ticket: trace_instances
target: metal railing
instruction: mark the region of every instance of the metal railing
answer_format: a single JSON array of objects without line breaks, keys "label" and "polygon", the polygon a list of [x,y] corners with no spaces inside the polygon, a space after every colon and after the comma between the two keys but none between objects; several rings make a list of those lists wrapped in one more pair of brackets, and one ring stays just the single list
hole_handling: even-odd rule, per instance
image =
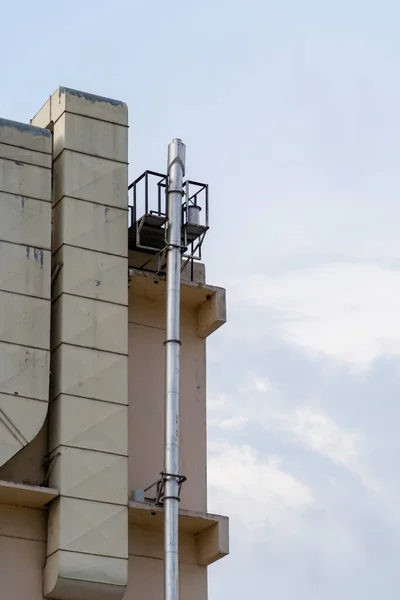
[{"label": "metal railing", "polygon": [[[145,214],[154,214],[166,217],[168,214],[168,199],[167,190],[168,176],[154,171],[147,170],[128,186],[128,201],[130,213],[130,225],[134,225],[138,218],[139,191],[138,189],[139,185],[143,180],[144,186],[144,194],[142,204],[144,204],[142,214],[139,213],[139,218]],[[150,208],[150,188],[152,180],[149,178],[157,178],[157,199],[156,204],[157,210]],[[129,197],[131,191],[132,203],[129,205]]]},{"label": "metal railing", "polygon": [[[169,209],[168,202],[168,174],[147,170],[131,183],[128,188],[129,220],[129,227],[135,227],[137,244],[134,249],[145,252],[151,249],[141,244],[140,239],[145,215],[156,216],[165,219],[165,230],[167,234]],[[209,228],[209,185],[193,180],[186,180],[183,184],[182,211],[182,256],[185,261],[184,267],[190,262],[193,270],[193,261],[200,261],[202,257],[202,245],[206,234]],[[143,269],[152,261],[146,260]],[[196,217],[196,222],[193,222],[193,217]]]}]

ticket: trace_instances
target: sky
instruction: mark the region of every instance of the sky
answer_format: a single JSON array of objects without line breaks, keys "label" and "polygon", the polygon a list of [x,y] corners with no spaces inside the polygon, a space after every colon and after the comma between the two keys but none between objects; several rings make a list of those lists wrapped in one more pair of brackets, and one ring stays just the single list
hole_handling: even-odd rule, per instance
[{"label": "sky", "polygon": [[173,137],[181,137],[187,145],[187,175],[210,184],[211,228],[204,245],[208,282],[227,287],[228,322],[208,342],[208,386],[209,510],[231,516],[231,555],[209,568],[209,600],[240,600],[252,596],[277,600],[398,599],[400,585],[399,438],[400,330],[400,168],[400,43],[398,35],[400,5],[393,1],[249,0],[204,0],[197,2],[70,0],[66,3],[21,1],[3,6],[1,43],[3,82],[0,99],[1,116],[27,122],[59,85],[125,100],[130,108],[130,179],[148,168],[165,171],[167,145]]}]

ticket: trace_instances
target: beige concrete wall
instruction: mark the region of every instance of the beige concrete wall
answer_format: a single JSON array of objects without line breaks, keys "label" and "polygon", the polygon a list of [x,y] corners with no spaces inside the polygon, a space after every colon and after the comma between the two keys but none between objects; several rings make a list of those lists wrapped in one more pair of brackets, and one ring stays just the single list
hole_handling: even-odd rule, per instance
[{"label": "beige concrete wall", "polygon": [[[163,343],[165,339],[165,302],[151,302],[135,295],[133,286],[130,292],[129,315],[129,355],[130,359],[129,380],[129,454],[132,458],[129,463],[129,489],[143,489],[157,479],[164,463],[164,394],[165,356]],[[207,512],[206,463],[206,390],[205,341],[197,336],[196,312],[182,309],[181,316],[181,332],[180,427],[180,470],[188,479],[183,486],[180,506],[191,510]],[[142,460],[133,460],[134,456],[140,456]]]},{"label": "beige concrete wall", "polygon": [[123,596],[127,580],[128,543],[127,430],[128,379],[127,306],[128,269],[127,252],[127,188],[128,182],[127,107],[122,103],[60,87],[31,122],[51,127],[53,134],[53,236],[53,268],[59,270],[52,289],[52,352],[51,405],[49,427],[49,448],[52,465],[48,484],[59,490],[60,497],[50,505],[46,561],[43,592],[45,596],[62,600],[72,597],[77,600],[104,598],[118,600]]},{"label": "beige concrete wall", "polygon": [[[128,416],[129,438],[128,489],[142,488],[156,479],[163,467],[164,369],[165,309],[164,302],[146,299],[136,295],[134,285],[129,294],[129,402]],[[95,485],[89,484],[86,476],[77,482],[75,471],[79,462],[79,474],[86,467],[93,472],[98,472],[95,466],[86,463],[81,466],[82,456],[69,456],[75,447],[108,450],[116,459],[125,446],[126,414],[123,405],[100,401],[92,411],[92,400],[77,396],[65,396],[68,406],[59,394],[50,415],[49,444],[51,449],[58,444],[65,447],[57,467],[60,473],[56,477],[62,493],[88,498],[93,494],[103,496],[116,505],[124,500],[118,497],[118,486],[111,485],[115,471],[113,461],[104,471],[104,481],[97,477]],[[181,316],[181,336],[182,340],[180,461],[181,472],[189,478],[183,487],[181,508],[205,512],[207,508],[206,483],[206,385],[205,340],[197,336],[197,309],[183,308]],[[162,598],[163,590],[163,529],[153,531],[129,524],[128,584],[123,600]],[[21,517],[25,514],[21,508],[19,514],[19,529],[12,540],[0,538],[0,547],[8,557],[6,563],[27,569],[29,585],[18,582],[19,600],[38,600],[41,596],[41,575],[46,556],[45,545],[45,511],[27,511],[36,518],[36,527],[42,537],[36,532],[35,542],[22,539],[32,529],[33,516],[27,526]],[[198,551],[196,538],[187,532],[180,535],[180,578],[181,600],[207,600],[207,568],[198,565]],[[76,513],[74,505],[63,507],[64,519],[60,521],[60,503],[55,503],[51,513],[50,526],[60,533],[52,537],[47,552],[53,552],[62,537],[64,544],[81,545],[83,522],[88,516],[82,506]],[[118,510],[115,515],[109,515],[110,528],[106,531],[108,553],[112,545],[117,546],[127,524],[119,519]],[[99,530],[100,539],[92,536],[85,542],[87,551],[102,552],[102,536]],[[7,479],[22,473],[27,466],[27,461],[17,462],[5,473]],[[36,443],[29,458],[38,462],[44,448]],[[6,589],[14,590],[15,576],[7,576]],[[85,501],[92,518],[96,503]],[[106,435],[109,428],[120,433],[120,438]],[[75,331],[73,327],[67,330],[70,336]],[[0,567],[3,560],[0,553]]]},{"label": "beige concrete wall", "polygon": [[[42,600],[42,572],[46,559],[47,511],[0,505],[0,597],[5,599],[28,600]],[[150,600],[162,598],[163,581],[162,577],[162,533],[130,527],[129,536],[129,570],[128,585],[124,600]],[[181,600],[205,600],[207,596],[207,569],[196,565],[196,543],[194,537],[187,534],[180,536],[181,557],[180,574]]]},{"label": "beige concrete wall", "polygon": [[[44,596],[67,600],[127,600],[163,598],[163,531],[159,523],[155,528],[137,524],[131,512],[128,525],[128,500],[131,489],[142,489],[158,479],[164,463],[165,300],[160,289],[160,297],[138,293],[134,280],[128,293],[127,210],[127,155],[126,106],[60,87],[33,120],[34,124],[54,130],[53,257],[53,268],[60,268],[53,287],[51,414],[36,439],[0,469],[0,480],[50,485],[59,489],[60,497],[52,501],[48,511],[2,506],[0,496],[0,597],[37,600]],[[181,309],[180,472],[188,478],[182,489],[181,509],[207,512],[206,459],[206,379],[205,338],[225,320],[215,301],[206,302],[209,291],[205,291]],[[180,532],[180,600],[207,600],[207,564],[226,554],[226,538],[219,552],[215,525],[210,544],[217,547],[200,553],[200,539],[191,527],[205,516],[193,516]],[[196,284],[186,297],[196,297],[196,285],[204,282],[204,266],[196,268]],[[48,451],[53,459],[49,482],[45,477],[44,461]],[[23,324],[12,333],[24,344],[26,328]],[[41,223],[37,204],[29,207],[38,229]],[[0,317],[0,330],[8,343],[7,319]],[[35,241],[30,228],[20,225],[26,240]],[[43,333],[39,309],[36,321],[38,340]],[[6,315],[8,304],[0,296],[0,307]],[[21,240],[21,233],[10,228],[14,240]],[[31,168],[47,168],[38,158]],[[19,259],[10,253],[9,264],[17,264]],[[44,184],[39,179],[36,183],[38,195]],[[29,281],[30,270],[21,275]],[[33,386],[29,375],[26,386]],[[225,304],[224,294],[217,297]]]},{"label": "beige concrete wall", "polygon": [[[129,533],[129,575],[127,591],[124,600],[135,600],[139,598],[146,600],[163,597],[163,531],[157,531],[146,530],[131,526]],[[195,537],[187,533],[179,535],[180,553],[180,600],[207,600],[207,567],[197,566],[197,550]]]},{"label": "beige concrete wall", "polygon": [[[165,352],[163,343],[165,339],[165,303],[144,298],[136,294],[134,281],[130,289],[129,302],[129,467],[129,489],[142,489],[158,479],[164,463],[164,398]],[[205,340],[197,336],[197,309],[181,309],[181,323],[180,436],[180,472],[188,478],[182,489],[180,508],[197,511],[207,512],[206,458],[206,383]],[[129,542],[129,576],[127,592],[123,600],[134,600],[139,597],[147,600],[162,597],[163,589],[163,532],[145,531],[131,527]],[[180,535],[180,590],[182,600],[207,600],[207,568],[198,566],[196,540],[191,534]]]},{"label": "beige concrete wall", "polygon": [[51,135],[47,130],[11,121],[0,119],[0,250],[1,254],[0,273],[0,468],[24,448],[28,446],[42,428],[47,415],[49,396],[50,338],[50,306],[51,255],[50,248],[51,214]]}]

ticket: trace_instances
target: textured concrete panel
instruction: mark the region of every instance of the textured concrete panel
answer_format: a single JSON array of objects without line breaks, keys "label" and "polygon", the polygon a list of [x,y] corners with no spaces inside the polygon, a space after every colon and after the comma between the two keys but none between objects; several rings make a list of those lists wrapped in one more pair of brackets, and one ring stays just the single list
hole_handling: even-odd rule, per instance
[{"label": "textured concrete panel", "polygon": [[[84,600],[121,600],[124,595],[127,580],[128,562],[127,558],[114,558],[76,552],[70,552],[60,550],[48,557],[44,571],[43,584],[43,592],[46,597],[57,598],[68,600],[73,600],[77,598],[84,598]],[[29,597],[29,600],[36,600],[36,598]]]},{"label": "textured concrete panel", "polygon": [[0,193],[0,241],[7,241],[28,246],[33,246],[37,248],[51,249],[51,204],[46,202],[12,194]]},{"label": "textured concrete panel", "polygon": [[41,167],[30,165],[17,161],[0,158],[0,191],[30,197],[47,201],[51,201],[51,170]]},{"label": "textured concrete panel", "polygon": [[128,295],[128,263],[126,258],[99,253],[68,246],[62,246],[53,257],[53,266],[62,263],[63,265],[53,285],[53,297],[57,298],[63,292],[90,298],[127,305]]},{"label": "textured concrete panel", "polygon": [[17,396],[21,396],[48,401],[50,353],[45,350],[41,350],[0,342],[0,393],[6,393]]},{"label": "textured concrete panel", "polygon": [[128,202],[128,166],[122,163],[65,150],[53,163],[54,172],[53,203],[57,203],[63,196],[69,196],[97,203],[120,208],[127,208]]},{"label": "textured concrete panel", "polygon": [[128,109],[126,104],[120,101],[64,87],[59,87],[51,97],[51,120],[55,122],[61,115],[65,111],[98,119],[102,121],[107,121],[118,124],[128,126]]},{"label": "textured concrete panel", "polygon": [[34,165],[51,169],[52,163],[52,158],[50,154],[46,154],[39,152],[35,152],[31,150],[27,149],[0,143],[0,158],[3,158],[11,160]]},{"label": "textured concrete panel", "polygon": [[51,304],[48,300],[0,291],[0,341],[40,348],[50,349],[50,314]]},{"label": "textured concrete panel", "polygon": [[53,209],[54,222],[53,233],[53,247],[55,251],[64,243],[82,248],[128,257],[128,212],[123,209],[119,209],[90,202],[86,202],[67,197],[64,197]]},{"label": "textured concrete panel", "polygon": [[127,128],[127,107],[123,103],[60,87],[32,121],[52,128],[53,134],[52,247],[53,251],[52,268],[52,356],[51,407],[49,423],[49,443],[54,461],[50,478],[60,491],[60,498],[50,505],[48,527],[48,549],[43,581],[43,595],[62,600],[121,600],[126,588],[127,574],[128,487],[127,482],[127,365],[127,313],[128,291],[127,230],[128,207]]},{"label": "textured concrete panel", "polygon": [[127,162],[128,158],[128,128],[108,122],[81,116],[76,114],[64,112],[54,125],[54,130],[53,134],[54,140],[54,157],[57,157],[59,153],[66,149],[72,150],[118,161]]},{"label": "textured concrete panel", "polygon": [[38,400],[34,400],[20,396],[13,396],[5,394],[0,394],[0,466],[4,464],[12,457],[34,439],[39,432],[47,415],[48,403]]},{"label": "textured concrete panel", "polygon": [[60,395],[52,404],[52,409],[50,413],[49,442],[49,449],[52,450],[60,445],[64,445],[124,455],[128,453],[127,406],[84,398],[65,395]]},{"label": "textured concrete panel", "polygon": [[0,268],[0,290],[18,293],[48,299],[50,298],[51,269],[51,255],[50,251],[45,250],[27,245],[25,246],[13,244],[5,242],[0,242],[0,254],[2,257],[2,268]]},{"label": "textured concrete panel", "polygon": [[49,486],[59,490],[61,495],[88,500],[96,500],[126,506],[128,497],[127,480],[127,457],[90,450],[65,447],[59,447],[57,451],[59,455],[50,476]]},{"label": "textured concrete panel", "polygon": [[49,154],[52,152],[52,143],[51,134],[49,130],[22,123],[0,118],[0,143],[42,152]]},{"label": "textured concrete panel", "polygon": [[52,360],[52,369],[59,375],[52,381],[52,398],[55,398],[62,393],[89,398],[123,404],[127,404],[128,400],[127,380],[128,376],[128,361],[127,356],[61,344],[53,353]]},{"label": "textured concrete panel", "polygon": [[61,342],[105,351],[128,354],[128,324],[127,307],[91,299],[83,298],[62,293],[53,305],[52,312],[52,348],[57,347]]},{"label": "textured concrete panel", "polygon": [[49,555],[59,549],[74,552],[82,552],[114,557],[124,558],[128,556],[128,510],[126,506],[81,500],[73,498],[62,497],[50,504],[49,513],[49,528],[53,534],[48,539],[47,555]]}]

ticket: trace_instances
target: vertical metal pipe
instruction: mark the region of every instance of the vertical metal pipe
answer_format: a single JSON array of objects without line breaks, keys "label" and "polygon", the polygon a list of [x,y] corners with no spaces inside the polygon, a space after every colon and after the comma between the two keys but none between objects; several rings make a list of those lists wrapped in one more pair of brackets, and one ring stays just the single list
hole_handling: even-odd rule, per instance
[{"label": "vertical metal pipe", "polygon": [[164,515],[164,600],[179,600],[179,570],[178,537],[179,481],[179,417],[180,343],[180,295],[182,216],[183,176],[184,178],[186,148],[180,139],[174,139],[170,144],[168,150],[168,232],[167,260],[166,337],[166,377],[165,400],[165,454]]},{"label": "vertical metal pipe", "polygon": [[136,197],[136,183],[134,183],[133,186],[133,218],[134,220],[132,224],[135,224],[137,220],[137,216]]},{"label": "vertical metal pipe", "polygon": [[148,171],[146,171],[145,174],[145,214],[147,214],[149,213],[148,202],[149,201],[148,196]]}]

